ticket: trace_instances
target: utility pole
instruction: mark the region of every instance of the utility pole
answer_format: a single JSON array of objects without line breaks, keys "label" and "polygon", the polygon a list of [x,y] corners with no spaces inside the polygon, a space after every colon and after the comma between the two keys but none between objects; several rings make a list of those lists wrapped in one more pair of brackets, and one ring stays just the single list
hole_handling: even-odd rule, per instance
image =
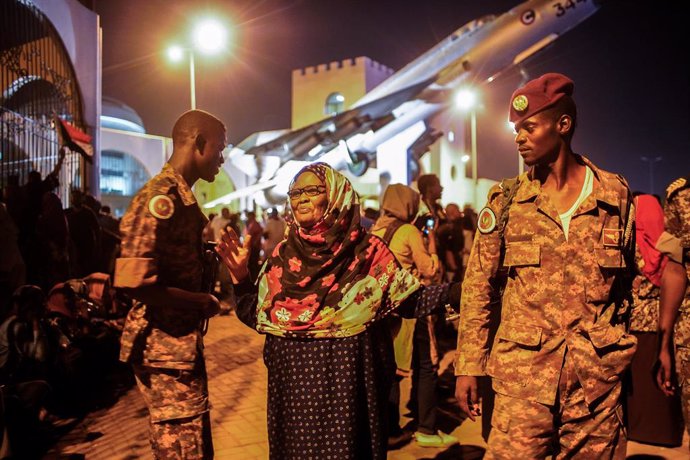
[{"label": "utility pole", "polygon": [[654,164],[663,161],[661,156],[654,157],[640,156],[640,160],[649,164],[649,194],[654,194]]}]

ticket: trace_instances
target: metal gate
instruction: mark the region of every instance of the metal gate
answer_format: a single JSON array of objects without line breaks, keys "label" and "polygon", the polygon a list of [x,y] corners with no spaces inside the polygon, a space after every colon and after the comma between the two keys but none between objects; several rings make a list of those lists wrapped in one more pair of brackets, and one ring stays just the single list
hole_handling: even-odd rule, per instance
[{"label": "metal gate", "polygon": [[[54,117],[58,116],[84,131],[82,99],[73,67],[61,39],[48,19],[30,0],[0,0],[0,122],[0,187],[25,184],[30,171],[39,171],[43,177],[52,172],[57,163],[59,146]],[[69,153],[60,170],[61,197],[66,204],[66,192],[71,187],[83,189],[86,175],[84,160],[78,155]]]}]

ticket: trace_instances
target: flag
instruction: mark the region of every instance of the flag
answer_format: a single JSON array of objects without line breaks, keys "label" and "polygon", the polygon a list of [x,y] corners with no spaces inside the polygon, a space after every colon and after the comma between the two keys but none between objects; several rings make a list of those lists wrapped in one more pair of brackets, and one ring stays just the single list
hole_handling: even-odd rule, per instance
[{"label": "flag", "polygon": [[88,162],[92,162],[93,152],[93,146],[91,145],[92,137],[55,115],[55,125],[61,147],[65,146],[69,148],[71,151],[80,153]]}]

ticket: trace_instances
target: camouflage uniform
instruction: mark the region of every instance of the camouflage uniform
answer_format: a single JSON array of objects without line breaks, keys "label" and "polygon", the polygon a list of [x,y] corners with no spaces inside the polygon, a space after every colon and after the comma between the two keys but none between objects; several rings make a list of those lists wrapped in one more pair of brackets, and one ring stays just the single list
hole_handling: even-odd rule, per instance
[{"label": "camouflage uniform", "polygon": [[635,251],[635,261],[637,268],[637,272],[633,284],[633,307],[631,311],[630,328],[630,332],[647,332],[656,333],[658,329],[659,313],[659,299],[660,291],[659,287],[653,284],[642,272],[642,268],[644,261],[637,245]]},{"label": "camouflage uniform", "polygon": [[[666,204],[664,208],[664,224],[665,230],[657,244],[657,249],[675,261],[684,265],[688,277],[690,280],[690,177],[676,180],[667,189]],[[681,388],[681,398],[686,428],[690,433],[690,286],[689,284],[680,307],[674,328],[675,364],[678,382]]]},{"label": "camouflage uniform", "polygon": [[[630,283],[627,268],[633,263],[633,244],[634,212],[629,188],[621,177],[601,170],[582,157],[594,174],[593,190],[573,214],[566,241],[558,212],[541,190],[540,181],[530,180],[529,173],[522,174],[510,207],[504,234],[505,252],[501,267],[501,241],[496,227],[480,220],[500,215],[507,198],[498,184],[488,194],[488,208],[482,212],[463,286],[456,375],[491,376],[497,396],[486,458],[542,458],[548,455],[624,458],[626,443],[621,421],[621,376],[635,352],[636,339],[626,333],[625,314],[629,302],[623,300],[624,282]],[[489,343],[489,316],[497,304],[492,302],[503,267],[507,271],[499,324],[493,344]],[[561,445],[552,452],[554,439]]]},{"label": "camouflage uniform", "polygon": [[[138,385],[148,406],[150,414],[150,440],[155,458],[212,458],[213,454],[210,426],[206,370],[204,366],[201,320],[198,311],[160,308],[136,302],[128,314],[121,340],[120,360],[133,363]],[[162,171],[145,185],[134,198],[121,223],[122,243],[121,257],[116,261],[115,286],[133,288],[156,284],[196,292],[201,291],[203,284],[203,251],[201,233],[208,221],[197,205],[193,193],[180,174],[167,163]]]}]

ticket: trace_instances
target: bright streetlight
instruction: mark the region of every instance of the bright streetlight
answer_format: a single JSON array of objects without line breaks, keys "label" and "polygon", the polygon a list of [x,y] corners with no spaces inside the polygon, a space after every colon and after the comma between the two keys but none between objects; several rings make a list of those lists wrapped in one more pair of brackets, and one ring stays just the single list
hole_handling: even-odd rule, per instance
[{"label": "bright streetlight", "polygon": [[227,31],[220,22],[214,19],[207,19],[198,24],[193,33],[193,40],[194,44],[198,50],[205,54],[214,54],[220,51],[225,47],[227,38]]},{"label": "bright streetlight", "polygon": [[474,108],[476,103],[477,99],[476,93],[470,89],[466,88],[458,91],[455,98],[456,105],[462,110],[466,111]]},{"label": "bright streetlight", "polygon": [[192,36],[191,46],[184,46],[174,45],[168,48],[167,53],[170,60],[174,62],[178,62],[183,59],[185,54],[189,56],[190,76],[190,93],[191,109],[196,109],[195,78],[195,50],[208,55],[216,54],[223,50],[226,46],[227,38],[227,30],[220,22],[214,19],[209,19],[199,22],[193,31]]}]

